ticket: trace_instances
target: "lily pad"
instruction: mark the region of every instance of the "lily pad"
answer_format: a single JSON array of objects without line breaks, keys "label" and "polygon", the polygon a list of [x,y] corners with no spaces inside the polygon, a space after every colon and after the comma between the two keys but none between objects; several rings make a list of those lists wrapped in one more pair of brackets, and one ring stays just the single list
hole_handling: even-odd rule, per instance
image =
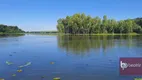
[{"label": "lily pad", "polygon": [[55,62],[50,62],[50,64],[55,64]]},{"label": "lily pad", "polygon": [[16,71],[18,72],[22,72],[24,70],[20,69],[18,70]]},{"label": "lily pad", "polygon": [[15,75],[17,74],[12,74],[13,77],[17,76]]},{"label": "lily pad", "polygon": [[4,78],[0,78],[0,80],[6,80]]},{"label": "lily pad", "polygon": [[27,62],[24,66],[28,66],[32,64],[31,62]]},{"label": "lily pad", "polygon": [[19,68],[22,68],[28,66],[32,64],[32,62],[28,62],[24,65],[19,66]]},{"label": "lily pad", "polygon": [[7,65],[12,65],[14,63],[7,61],[6,62]]},{"label": "lily pad", "polygon": [[45,78],[45,76],[41,76],[41,78]]},{"label": "lily pad", "polygon": [[60,77],[55,77],[57,78],[53,78],[53,80],[60,80]]},{"label": "lily pad", "polygon": [[25,66],[22,65],[20,66],[19,67],[19,68],[23,68]]}]

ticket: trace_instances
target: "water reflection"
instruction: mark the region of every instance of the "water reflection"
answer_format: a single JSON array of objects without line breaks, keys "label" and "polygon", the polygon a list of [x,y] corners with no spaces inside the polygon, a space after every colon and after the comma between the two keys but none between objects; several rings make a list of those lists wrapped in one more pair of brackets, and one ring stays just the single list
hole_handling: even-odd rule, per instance
[{"label": "water reflection", "polygon": [[[0,47],[3,47],[7,45],[8,47],[8,43],[9,44],[13,43],[14,42],[14,45],[20,45],[20,43],[18,42],[22,41],[22,38],[20,38],[26,34],[0,34],[0,44],[1,46]],[[13,44],[12,44],[12,45],[13,45]]]},{"label": "water reflection", "polygon": [[107,49],[112,48],[124,46],[127,47],[131,47],[135,46],[139,44],[139,42],[142,38],[141,36],[129,36],[131,35],[127,36],[126,35],[124,36],[69,36],[66,35],[62,36],[58,36],[58,45],[60,49],[64,50],[69,53],[73,53],[77,55],[82,55],[86,54],[90,51],[93,50],[97,51],[97,50],[101,51],[101,49],[104,53]]}]

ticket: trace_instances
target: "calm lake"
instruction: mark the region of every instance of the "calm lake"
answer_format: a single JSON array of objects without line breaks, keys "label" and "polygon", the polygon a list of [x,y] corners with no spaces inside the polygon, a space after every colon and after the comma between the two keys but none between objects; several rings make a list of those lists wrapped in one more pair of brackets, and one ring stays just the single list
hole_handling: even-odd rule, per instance
[{"label": "calm lake", "polygon": [[[139,76],[120,76],[119,73],[119,58],[122,57],[142,57],[142,36],[88,36],[62,36],[54,35],[56,36],[40,35],[34,35],[26,34],[24,35],[10,35],[12,36],[5,35],[1,35],[0,38],[0,78],[4,78],[6,80],[53,80],[54,77],[59,77],[63,80],[134,80],[134,77],[141,77]],[[18,66],[23,65],[28,62],[31,62],[31,64],[22,68],[18,68],[20,67]],[[8,65],[6,64],[6,60],[14,64]],[[16,71],[20,69],[22,69],[22,72],[18,72]],[[13,74],[17,74],[14,77]]]}]

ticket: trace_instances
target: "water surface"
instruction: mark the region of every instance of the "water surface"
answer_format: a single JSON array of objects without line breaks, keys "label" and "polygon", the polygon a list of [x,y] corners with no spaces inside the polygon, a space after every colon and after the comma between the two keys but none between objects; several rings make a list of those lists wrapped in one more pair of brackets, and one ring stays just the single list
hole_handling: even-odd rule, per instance
[{"label": "water surface", "polygon": [[[0,60],[0,78],[4,78],[6,80],[51,80],[55,77],[59,77],[63,80],[133,80],[134,77],[141,77],[139,76],[120,76],[119,73],[119,58],[122,57],[142,57],[142,36],[62,36],[34,35],[16,35],[18,36],[1,35],[0,38],[0,55],[1,53]],[[29,66],[22,68],[23,72],[19,73],[16,71],[21,68],[17,67],[26,63],[27,62],[31,62],[33,63]],[[4,62],[9,61],[10,61],[14,63],[15,64],[9,66]],[[13,77],[12,74],[16,74],[16,77]],[[55,62],[52,65],[51,62]],[[41,78],[43,75],[45,78]]]}]

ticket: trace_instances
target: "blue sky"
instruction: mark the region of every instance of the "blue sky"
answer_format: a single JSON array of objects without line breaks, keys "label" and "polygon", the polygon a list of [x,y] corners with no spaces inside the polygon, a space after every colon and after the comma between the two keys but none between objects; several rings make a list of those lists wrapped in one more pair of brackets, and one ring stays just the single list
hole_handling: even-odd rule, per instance
[{"label": "blue sky", "polygon": [[45,31],[52,30],[56,30],[57,20],[58,18],[62,18],[68,15],[72,15],[75,13],[84,13],[93,17],[96,16],[103,17],[101,16],[106,15],[110,18],[113,18],[118,20],[130,18],[142,17],[142,0],[0,0],[0,24],[15,25],[19,26],[22,29],[26,31],[41,31],[39,30]]}]

